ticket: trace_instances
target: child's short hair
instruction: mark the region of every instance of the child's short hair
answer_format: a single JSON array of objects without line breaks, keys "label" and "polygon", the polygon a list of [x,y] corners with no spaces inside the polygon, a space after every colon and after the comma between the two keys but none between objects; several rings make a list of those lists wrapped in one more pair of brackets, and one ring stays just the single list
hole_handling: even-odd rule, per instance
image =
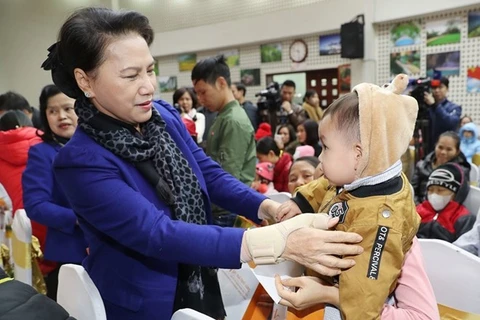
[{"label": "child's short hair", "polygon": [[360,135],[359,105],[358,94],[354,91],[343,96],[336,100],[326,109],[322,120],[329,116],[334,125],[335,129],[338,131],[344,132],[346,140],[353,143],[361,142]]}]

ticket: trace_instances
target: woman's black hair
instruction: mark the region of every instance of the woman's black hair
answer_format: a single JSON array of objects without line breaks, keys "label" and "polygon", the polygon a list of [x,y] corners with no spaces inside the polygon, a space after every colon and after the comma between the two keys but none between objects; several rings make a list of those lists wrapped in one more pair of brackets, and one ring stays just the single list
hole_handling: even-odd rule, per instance
[{"label": "woman's black hair", "polygon": [[440,134],[440,135],[436,143],[437,144],[441,137],[448,137],[452,138],[455,142],[455,144],[457,151],[460,151],[460,139],[459,134],[453,131],[447,131]]},{"label": "woman's black hair", "polygon": [[306,162],[313,166],[315,168],[319,165],[320,161],[319,161],[318,157],[310,156],[303,156],[305,157],[301,157],[295,160],[294,163],[296,163],[302,161]]},{"label": "woman's black hair", "polygon": [[270,151],[273,151],[276,156],[280,156],[280,150],[275,141],[272,137],[268,136],[258,140],[256,148],[256,152],[263,155],[267,155]]},{"label": "woman's black hair", "polygon": [[319,141],[319,137],[318,132],[319,126],[317,122],[313,120],[309,119],[299,125],[303,125],[305,129],[306,135],[306,140],[304,144],[307,145],[313,146],[318,145]]},{"label": "woman's black hair", "polygon": [[197,108],[198,106],[198,99],[196,94],[192,87],[183,87],[176,90],[173,95],[173,104],[175,105],[183,95],[187,92],[188,92],[192,100],[192,106],[193,108]]},{"label": "woman's black hair", "polygon": [[306,102],[307,100],[308,99],[317,94],[318,94],[315,90],[311,89],[309,90],[307,90],[304,96],[303,101]]},{"label": "woman's black hair", "polygon": [[287,128],[287,129],[289,133],[289,141],[286,143],[288,144],[294,141],[296,141],[296,134],[295,130],[292,125],[288,124],[283,124],[285,125],[280,125],[277,131],[277,134],[279,134],[280,130],[283,128]]},{"label": "woman's black hair", "polygon": [[45,142],[50,142],[54,141],[54,135],[49,125],[47,118],[47,111],[48,99],[58,94],[62,93],[58,87],[54,85],[47,85],[42,89],[39,100],[40,116],[41,123],[44,129],[42,134],[37,131],[37,135]]},{"label": "woman's black hair", "polygon": [[19,110],[10,110],[3,114],[0,118],[0,131],[7,131],[12,130],[23,127],[33,127],[33,124],[29,117],[23,112]]},{"label": "woman's black hair", "polygon": [[154,36],[153,30],[149,24],[148,18],[138,12],[121,10],[117,11],[105,8],[90,7],[76,10],[63,25],[59,33],[58,42],[50,47],[48,58],[41,66],[46,70],[52,70],[52,80],[62,92],[75,99],[82,97],[83,93],[78,86],[74,74],[74,69],[79,68],[87,73],[94,72],[105,61],[105,49],[114,38],[134,33],[143,37],[148,45],[152,43]]}]

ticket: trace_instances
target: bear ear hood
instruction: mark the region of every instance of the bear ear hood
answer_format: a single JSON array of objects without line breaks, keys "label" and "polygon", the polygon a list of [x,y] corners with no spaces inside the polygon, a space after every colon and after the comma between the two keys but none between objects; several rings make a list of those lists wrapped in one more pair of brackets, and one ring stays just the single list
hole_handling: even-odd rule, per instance
[{"label": "bear ear hood", "polygon": [[359,106],[359,112],[360,134],[362,150],[362,156],[357,171],[357,178],[361,178],[375,175],[383,172],[399,160],[402,155],[407,149],[413,136],[418,110],[418,103],[413,97],[401,94],[405,91],[408,84],[408,76],[404,74],[398,74],[391,83],[383,87],[368,83],[363,83],[356,86],[352,89],[358,94]]}]

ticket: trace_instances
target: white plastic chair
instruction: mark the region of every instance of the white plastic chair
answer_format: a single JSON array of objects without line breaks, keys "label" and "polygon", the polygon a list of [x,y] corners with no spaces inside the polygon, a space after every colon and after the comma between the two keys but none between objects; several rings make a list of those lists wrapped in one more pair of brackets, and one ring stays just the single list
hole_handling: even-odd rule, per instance
[{"label": "white plastic chair", "polygon": [[480,267],[480,258],[471,254],[464,250],[452,244],[445,241],[434,239],[419,239],[425,262],[426,271],[432,285],[438,303],[461,311],[477,314],[480,314],[480,277],[479,273]]},{"label": "white plastic chair", "polygon": [[107,319],[103,301],[98,290],[86,271],[81,265],[67,264],[61,266],[59,273],[58,280],[57,302],[73,317],[79,320],[105,320]]},{"label": "white plastic chair", "polygon": [[470,184],[473,186],[479,186],[480,170],[477,165],[472,164],[471,166],[469,178],[470,178]]},{"label": "white plastic chair", "polygon": [[20,209],[15,212],[12,224],[12,237],[11,241],[12,245],[12,250],[11,255],[13,256],[14,268],[14,275],[15,279],[31,286],[32,284],[32,275],[31,252],[32,231],[30,219],[27,216],[25,210]]},{"label": "white plastic chair", "polygon": [[480,208],[480,187],[470,186],[470,190],[468,195],[463,204],[472,214],[474,214],[478,212]]},{"label": "white plastic chair", "polygon": [[283,203],[287,201],[291,198],[291,194],[287,192],[279,192],[281,193],[277,193],[269,195],[267,196],[272,200],[281,203]]},{"label": "white plastic chair", "polygon": [[181,309],[175,312],[172,317],[171,320],[214,320],[214,319],[208,316],[194,310],[186,308],[187,309]]}]

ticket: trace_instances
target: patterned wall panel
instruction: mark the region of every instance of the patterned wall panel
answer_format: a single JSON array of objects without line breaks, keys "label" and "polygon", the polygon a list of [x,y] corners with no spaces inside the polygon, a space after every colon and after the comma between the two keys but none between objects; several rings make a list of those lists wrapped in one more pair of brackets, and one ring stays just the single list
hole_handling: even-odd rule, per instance
[{"label": "patterned wall panel", "polygon": [[[396,23],[409,20],[394,21],[376,26],[377,72],[377,79],[381,84],[389,81],[392,77],[390,70],[390,54],[394,52],[413,50],[419,50],[421,54],[420,73],[410,76],[416,78],[426,76],[427,62],[427,55],[431,54],[454,51],[460,51],[460,65],[459,76],[449,76],[450,84],[448,98],[463,107],[463,114],[467,114],[473,117],[475,122],[480,123],[480,93],[467,93],[467,69],[470,67],[480,66],[480,37],[468,38],[468,13],[472,11],[480,11],[480,6],[469,10],[459,10],[443,13],[424,16],[414,20],[419,22],[421,29],[421,43],[417,45],[398,47],[394,47],[390,39],[390,33],[392,28]],[[461,38],[460,43],[431,46],[427,46],[427,36],[426,27],[428,23],[439,20],[453,19],[459,17],[460,23]]]}]

